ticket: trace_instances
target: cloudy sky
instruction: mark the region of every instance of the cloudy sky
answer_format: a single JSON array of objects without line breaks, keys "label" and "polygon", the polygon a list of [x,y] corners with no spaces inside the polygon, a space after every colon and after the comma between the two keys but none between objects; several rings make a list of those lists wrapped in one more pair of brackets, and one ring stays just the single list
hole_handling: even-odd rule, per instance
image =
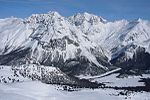
[{"label": "cloudy sky", "polygon": [[102,16],[104,18],[108,20],[125,19],[131,20],[139,18],[147,19],[150,20],[150,0],[0,0],[0,18],[3,18],[12,16],[24,18],[29,16],[34,13],[46,13],[49,11],[56,11],[60,13],[61,15],[66,16],[70,16],[79,12],[86,12],[98,15],[98,16]]}]

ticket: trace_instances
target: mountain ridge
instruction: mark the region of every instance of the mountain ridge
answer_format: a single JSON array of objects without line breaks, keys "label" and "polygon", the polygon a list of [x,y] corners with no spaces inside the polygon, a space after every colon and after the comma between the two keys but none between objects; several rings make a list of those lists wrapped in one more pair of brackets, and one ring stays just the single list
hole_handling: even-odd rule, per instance
[{"label": "mountain ridge", "polygon": [[[98,75],[110,70],[114,69],[116,68],[112,66],[122,67],[122,62],[125,62],[132,58],[136,54],[137,48],[143,48],[146,50],[142,53],[150,52],[150,30],[149,25],[150,27],[150,22],[145,20],[140,19],[136,20],[130,22],[126,20],[122,20],[111,22],[109,22],[101,17],[92,14],[84,13],[83,14],[79,13],[75,15],[69,17],[65,17],[61,16],[58,12],[53,12],[53,11],[46,14],[34,14],[29,17],[25,19],[12,18],[2,19],[0,21],[1,30],[0,35],[3,38],[0,38],[0,44],[2,45],[0,48],[0,64],[3,64],[3,62],[7,62],[4,64],[16,64],[35,63],[40,65],[53,66],[60,68],[64,72],[68,74],[78,75],[82,74],[86,75],[90,74],[91,75]],[[19,54],[25,56],[16,56]],[[132,64],[130,65],[134,65],[133,61]]]}]

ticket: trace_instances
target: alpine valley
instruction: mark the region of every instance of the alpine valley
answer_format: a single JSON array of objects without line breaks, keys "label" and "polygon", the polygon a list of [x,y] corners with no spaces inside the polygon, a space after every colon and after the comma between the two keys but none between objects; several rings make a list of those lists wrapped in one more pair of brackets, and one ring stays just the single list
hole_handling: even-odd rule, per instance
[{"label": "alpine valley", "polygon": [[[71,100],[79,99],[84,100],[98,100],[97,98],[103,97],[104,100],[115,100],[132,99],[141,100],[140,95],[146,95],[142,100],[149,100],[150,86],[150,21],[141,19],[131,21],[123,20],[112,21],[110,22],[101,17],[87,13],[78,13],[69,17],[63,17],[57,12],[51,11],[46,14],[34,14],[29,17],[24,19],[12,17],[10,18],[0,19],[0,90],[0,100],[20,100]],[[95,97],[87,98],[87,94],[95,95]],[[4,99],[8,94],[10,98]],[[69,91],[73,91],[70,97]],[[53,99],[51,95],[57,95]],[[50,93],[49,94],[50,90],[54,92]],[[94,90],[88,89],[93,88]]]}]

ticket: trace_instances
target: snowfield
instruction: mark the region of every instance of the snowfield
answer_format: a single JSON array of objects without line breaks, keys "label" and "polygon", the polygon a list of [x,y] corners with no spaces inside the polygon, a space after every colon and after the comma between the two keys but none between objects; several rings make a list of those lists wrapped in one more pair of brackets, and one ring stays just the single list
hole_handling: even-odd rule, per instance
[{"label": "snowfield", "polygon": [[121,90],[105,89],[94,89],[96,90],[88,89],[82,89],[78,91],[69,92],[60,90],[58,90],[58,86],[54,85],[46,84],[36,81],[27,81],[25,82],[16,83],[10,84],[0,84],[0,100],[101,100],[99,99],[104,100],[150,100],[150,93],[146,92],[136,93],[135,92],[130,94],[127,96],[122,95],[118,95]]},{"label": "snowfield", "polygon": [[130,76],[122,78],[118,78],[116,77],[120,74],[114,74],[100,78],[96,78],[91,81],[93,81],[102,82],[106,84],[108,86],[112,86],[125,87],[134,86],[132,87],[137,86],[144,86],[144,83],[142,82],[137,82],[142,78],[149,78],[150,76],[150,74],[144,74],[141,76]]},{"label": "snowfield", "polygon": [[[124,90],[106,89],[99,88],[99,89],[79,88],[75,89],[75,91],[69,92],[64,90],[63,86],[58,85],[46,84],[36,80],[36,81],[31,80],[26,77],[20,76],[22,75],[18,73],[14,74],[14,71],[13,71],[11,66],[0,66],[0,81],[1,79],[0,88],[0,100],[100,100],[98,99],[107,100],[150,100],[150,92],[131,92]],[[125,78],[117,78],[115,77],[119,74],[110,74],[110,75],[103,77],[93,77],[92,81],[102,82],[106,84],[106,86],[141,86],[145,85],[141,82],[139,82],[137,81],[141,79],[139,78],[146,78],[150,76],[150,75],[146,74],[142,76],[136,76]],[[36,73],[40,75],[36,69],[37,68],[35,65],[31,65],[28,67],[33,69],[29,71],[30,76],[31,75],[35,73]],[[52,67],[49,68],[50,70],[48,71],[55,71],[57,70]],[[24,67],[20,67],[18,68],[22,68]],[[49,69],[48,68],[44,67],[47,69]],[[110,71],[112,72],[116,71],[114,70],[115,71]],[[104,75],[107,74],[106,72]],[[110,73],[109,71],[108,74]],[[122,95],[120,94],[123,93]],[[13,80],[14,78],[14,82]],[[5,82],[6,80],[6,84]]]}]

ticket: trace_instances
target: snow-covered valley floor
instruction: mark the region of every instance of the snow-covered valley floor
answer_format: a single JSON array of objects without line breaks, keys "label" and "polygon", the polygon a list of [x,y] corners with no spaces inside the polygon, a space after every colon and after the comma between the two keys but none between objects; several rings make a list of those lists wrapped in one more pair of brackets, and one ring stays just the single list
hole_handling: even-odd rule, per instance
[{"label": "snow-covered valley floor", "polygon": [[114,86],[121,87],[131,87],[140,86],[144,86],[144,82],[138,82],[142,79],[140,78],[150,78],[150,74],[144,74],[141,76],[130,76],[122,78],[118,78],[116,77],[120,74],[116,73],[111,75],[110,75],[100,78],[96,78],[91,81],[104,82],[102,83],[106,84],[106,86],[116,87]]},{"label": "snow-covered valley floor", "polygon": [[101,100],[99,99],[104,100],[150,100],[150,93],[148,92],[134,92],[130,94],[127,95],[129,96],[123,95],[119,95],[120,92],[124,90],[105,89],[80,89],[79,91],[67,92],[69,91],[58,90],[58,86],[54,85],[53,85],[42,83],[38,81],[26,81],[24,82],[2,84],[4,83],[0,84],[0,100]]},{"label": "snow-covered valley floor", "polygon": [[[63,90],[65,89],[61,86],[57,85],[46,84],[39,81],[32,81],[32,80],[22,76],[19,73],[15,72],[17,74],[14,74],[14,72],[11,67],[12,66],[0,66],[0,82],[1,80],[0,87],[0,100],[150,100],[150,92],[133,92],[125,90],[120,90],[122,89],[117,90],[108,88],[102,89],[103,88],[95,89],[84,88],[74,89],[78,91],[75,91],[70,92]],[[95,81],[106,84],[106,86],[110,86],[114,87],[116,86],[120,87],[139,86],[144,86],[144,83],[142,82],[137,82],[142,78],[150,78],[150,76],[149,74],[145,74],[142,76],[134,76],[126,78],[119,78],[115,77],[119,74],[112,74],[101,78],[97,77],[93,78],[94,79],[90,81]]]}]

